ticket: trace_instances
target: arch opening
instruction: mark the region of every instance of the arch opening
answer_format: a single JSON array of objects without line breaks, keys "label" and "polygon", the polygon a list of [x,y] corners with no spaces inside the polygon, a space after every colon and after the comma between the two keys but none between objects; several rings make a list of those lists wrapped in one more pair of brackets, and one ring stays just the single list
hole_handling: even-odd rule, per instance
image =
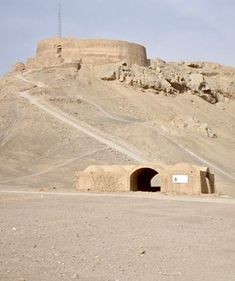
[{"label": "arch opening", "polygon": [[60,55],[61,55],[62,51],[62,45],[57,45],[57,54]]},{"label": "arch opening", "polygon": [[130,191],[134,191],[151,192],[159,192],[161,191],[160,178],[159,173],[155,170],[151,168],[140,168],[132,173],[130,177]]}]

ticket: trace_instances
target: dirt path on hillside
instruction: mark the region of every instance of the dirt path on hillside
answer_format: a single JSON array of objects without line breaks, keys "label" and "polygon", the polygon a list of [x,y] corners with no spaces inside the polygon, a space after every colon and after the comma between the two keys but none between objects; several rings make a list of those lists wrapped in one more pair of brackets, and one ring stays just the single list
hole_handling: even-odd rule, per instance
[{"label": "dirt path on hillside", "polygon": [[[57,119],[69,125],[74,127],[89,136],[93,138],[99,142],[104,144],[111,148],[112,148],[121,153],[138,162],[143,163],[148,163],[149,161],[150,160],[144,158],[124,147],[118,144],[111,140],[110,139],[114,138],[106,133],[105,134],[97,129],[93,127],[75,119],[59,109],[51,105],[44,101],[42,101],[38,98],[32,97],[29,93],[29,91],[25,91],[20,93],[21,96],[29,101],[30,103],[35,105]],[[104,137],[104,135],[108,135],[109,139]]]},{"label": "dirt path on hillside", "polygon": [[[17,178],[18,181],[20,181],[28,178],[40,176],[48,173],[59,168],[66,166],[76,161],[81,160],[86,157],[94,154],[101,151],[104,151],[104,149],[99,149],[101,150],[95,150],[88,153],[83,153],[85,154],[78,156],[80,157],[75,157],[68,159],[64,160],[62,163],[54,164],[46,169],[42,170],[39,172],[24,176]],[[11,180],[1,181],[1,184],[5,184],[10,183],[12,182],[12,178]]]}]

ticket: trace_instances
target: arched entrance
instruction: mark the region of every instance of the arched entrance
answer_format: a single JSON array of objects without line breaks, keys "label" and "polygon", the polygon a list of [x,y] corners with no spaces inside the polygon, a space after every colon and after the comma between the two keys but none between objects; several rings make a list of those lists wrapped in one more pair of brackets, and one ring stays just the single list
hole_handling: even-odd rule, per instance
[{"label": "arched entrance", "polygon": [[130,191],[134,191],[153,192],[157,192],[161,191],[161,188],[159,184],[159,180],[156,178],[159,178],[158,172],[155,170],[151,168],[140,168],[132,173],[130,176]]},{"label": "arched entrance", "polygon": [[57,55],[60,56],[61,56],[62,52],[62,45],[57,45]]}]

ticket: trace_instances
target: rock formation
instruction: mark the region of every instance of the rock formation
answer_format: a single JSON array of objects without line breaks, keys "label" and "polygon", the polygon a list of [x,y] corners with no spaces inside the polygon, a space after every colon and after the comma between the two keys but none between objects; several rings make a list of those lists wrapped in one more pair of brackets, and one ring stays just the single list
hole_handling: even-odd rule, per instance
[{"label": "rock formation", "polygon": [[220,101],[228,101],[235,98],[235,69],[230,67],[226,67],[218,64],[193,62],[189,63],[183,62],[178,63],[170,62],[166,62],[159,59],[150,60],[150,67],[143,67],[136,65],[130,65],[124,62],[122,65],[108,66],[101,71],[101,80],[118,80],[135,87],[140,88],[144,91],[150,91],[157,94],[174,95],[185,93],[199,96],[208,102],[214,104]]}]

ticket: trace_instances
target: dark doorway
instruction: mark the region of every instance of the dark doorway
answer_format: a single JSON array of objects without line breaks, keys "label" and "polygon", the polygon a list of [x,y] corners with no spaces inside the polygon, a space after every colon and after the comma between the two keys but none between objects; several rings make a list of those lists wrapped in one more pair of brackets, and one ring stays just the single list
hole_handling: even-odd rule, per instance
[{"label": "dark doorway", "polygon": [[134,191],[153,192],[157,192],[161,191],[161,188],[159,184],[159,180],[156,179],[159,178],[158,172],[155,170],[151,168],[140,168],[131,174],[130,179],[130,191]]},{"label": "dark doorway", "polygon": [[206,173],[204,172],[199,173],[201,174],[201,184],[202,188],[201,192],[205,194],[215,193],[214,182],[214,175],[212,174],[208,171]]},{"label": "dark doorway", "polygon": [[62,51],[62,45],[57,45],[57,54],[60,55],[61,55]]}]

